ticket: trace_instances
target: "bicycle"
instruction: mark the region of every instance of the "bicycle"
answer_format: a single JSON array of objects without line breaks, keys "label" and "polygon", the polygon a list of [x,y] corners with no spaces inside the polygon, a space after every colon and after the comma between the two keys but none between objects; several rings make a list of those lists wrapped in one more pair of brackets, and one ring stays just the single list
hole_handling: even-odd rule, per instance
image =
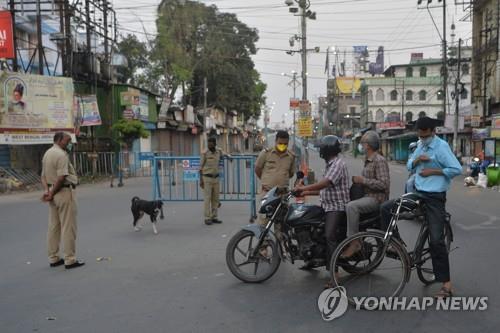
[{"label": "bicycle", "polygon": [[[411,274],[411,270],[415,269],[420,281],[427,285],[435,282],[432,265],[429,261],[430,257],[429,240],[430,236],[428,222],[425,216],[425,204],[420,196],[414,193],[408,193],[396,200],[392,210],[392,218],[388,228],[385,232],[378,230],[370,230],[358,233],[347,238],[338,245],[330,261],[330,272],[339,272],[341,267],[348,275],[348,279],[332,273],[332,278],[335,287],[340,286],[344,287],[350,303],[354,305],[354,298],[375,296],[371,301],[376,301],[377,297],[394,297],[399,295],[409,281]],[[399,220],[409,215],[423,222],[413,250],[408,253],[405,243],[400,237],[396,237],[397,231],[397,224]],[[444,227],[445,245],[449,253],[453,236],[451,225],[451,215],[446,212],[446,222]],[[360,241],[361,249],[348,259],[341,256],[351,241]],[[388,287],[394,290],[387,292]],[[387,276],[383,274],[389,272]]]}]

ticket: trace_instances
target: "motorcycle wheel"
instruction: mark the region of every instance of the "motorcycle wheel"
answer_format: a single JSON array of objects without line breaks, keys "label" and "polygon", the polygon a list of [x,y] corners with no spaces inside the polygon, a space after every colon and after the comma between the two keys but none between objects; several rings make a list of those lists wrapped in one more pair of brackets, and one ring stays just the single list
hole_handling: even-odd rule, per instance
[{"label": "motorcycle wheel", "polygon": [[234,276],[244,282],[249,283],[259,283],[271,278],[279,267],[281,260],[277,243],[270,239],[266,239],[260,247],[256,256],[252,254],[258,241],[253,232],[246,230],[242,230],[232,237],[227,246],[226,251],[226,263],[229,269]]}]

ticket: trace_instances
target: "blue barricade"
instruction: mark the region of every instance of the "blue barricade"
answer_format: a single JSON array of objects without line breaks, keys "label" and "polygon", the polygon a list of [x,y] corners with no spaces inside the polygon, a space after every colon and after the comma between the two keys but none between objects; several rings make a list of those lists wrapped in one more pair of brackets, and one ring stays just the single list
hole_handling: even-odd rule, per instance
[{"label": "blue barricade", "polygon": [[[200,156],[154,156],[153,170],[152,175],[153,200],[172,201],[203,201],[203,191],[199,185],[199,180]],[[256,196],[257,186],[256,177],[254,171],[256,156],[252,155],[233,155],[231,159],[224,158],[219,165],[220,191],[220,201],[249,202],[250,210],[250,220],[256,219]]]}]

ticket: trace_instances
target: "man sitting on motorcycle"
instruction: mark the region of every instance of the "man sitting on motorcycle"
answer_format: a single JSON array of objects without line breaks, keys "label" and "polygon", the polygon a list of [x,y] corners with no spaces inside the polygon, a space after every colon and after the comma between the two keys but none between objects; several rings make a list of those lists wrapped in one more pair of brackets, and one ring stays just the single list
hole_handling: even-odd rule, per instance
[{"label": "man sitting on motorcycle", "polygon": [[[358,150],[366,156],[362,176],[353,176],[352,179],[353,184],[358,184],[362,186],[364,191],[364,196],[360,199],[351,201],[346,205],[347,225],[347,237],[351,236],[359,232],[359,224],[360,214],[368,214],[374,212],[378,212],[381,204],[389,199],[390,183],[389,167],[385,158],[378,152],[380,145],[380,140],[378,134],[374,131],[367,131],[361,138]],[[362,244],[358,241],[353,241],[343,253],[343,257],[350,257],[355,253],[360,250]]]},{"label": "man sitting on motorcycle", "polygon": [[321,206],[326,212],[325,235],[327,243],[327,269],[329,266],[330,258],[339,242],[343,238],[342,231],[345,232],[346,218],[345,207],[349,200],[349,187],[348,170],[343,160],[338,156],[341,151],[341,147],[339,138],[333,135],[328,135],[320,139],[319,150],[319,155],[326,161],[326,167],[323,179],[317,183],[305,186],[298,186],[293,190],[299,195],[320,195]]}]

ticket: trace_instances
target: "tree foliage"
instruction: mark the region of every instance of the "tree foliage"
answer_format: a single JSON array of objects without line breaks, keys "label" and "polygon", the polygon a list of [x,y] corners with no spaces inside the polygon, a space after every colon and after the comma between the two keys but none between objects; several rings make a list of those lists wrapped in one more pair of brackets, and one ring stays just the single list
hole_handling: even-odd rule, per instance
[{"label": "tree foliage", "polygon": [[204,101],[203,83],[206,77],[208,90],[207,101],[209,106],[216,106],[226,110],[236,110],[248,116],[259,116],[261,107],[265,102],[266,84],[262,82],[251,58],[257,51],[255,44],[258,40],[258,31],[239,21],[235,14],[219,12],[215,5],[207,6],[201,2],[177,0],[163,0],[158,7],[157,29],[159,34],[156,39],[147,43],[140,42],[136,37],[129,35],[118,44],[119,52],[126,56],[130,64],[129,68],[121,70],[128,83],[136,84],[154,92],[169,94],[172,100],[181,92],[183,104],[191,104],[196,107],[202,106]]},{"label": "tree foliage", "polygon": [[132,145],[134,140],[141,138],[149,138],[149,132],[145,128],[144,124],[140,121],[136,120],[121,119],[112,125],[112,130],[118,132],[118,142],[125,144],[129,147]]}]

